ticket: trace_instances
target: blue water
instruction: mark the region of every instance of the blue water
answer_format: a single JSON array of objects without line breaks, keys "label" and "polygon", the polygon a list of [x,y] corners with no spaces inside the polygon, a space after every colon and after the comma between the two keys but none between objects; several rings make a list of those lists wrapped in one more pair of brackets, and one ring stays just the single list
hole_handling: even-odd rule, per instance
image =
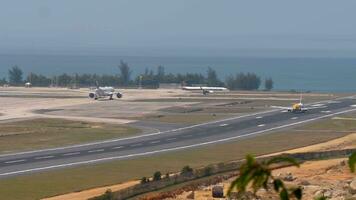
[{"label": "blue water", "polygon": [[114,56],[56,56],[44,55],[40,56],[28,55],[0,55],[0,77],[6,77],[8,69],[14,65],[20,66],[27,75],[30,72],[54,75],[66,72],[70,74],[75,73],[87,73],[110,74],[118,73],[117,66],[121,59],[128,63],[132,69],[134,76],[138,74],[143,73],[145,68],[156,69],[156,66],[161,65],[165,66],[166,72],[178,73],[193,72],[205,73],[208,66],[216,69],[220,78],[224,80],[226,76],[240,72],[252,72],[256,73],[263,78],[272,77],[274,80],[276,90],[305,90],[327,92],[356,92],[356,58],[264,58],[242,57],[136,57]]}]

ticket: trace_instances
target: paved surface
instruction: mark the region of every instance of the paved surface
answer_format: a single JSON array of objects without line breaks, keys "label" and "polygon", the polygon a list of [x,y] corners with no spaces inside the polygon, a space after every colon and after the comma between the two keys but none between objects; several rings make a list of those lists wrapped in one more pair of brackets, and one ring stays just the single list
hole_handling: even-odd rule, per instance
[{"label": "paved surface", "polygon": [[335,116],[341,114],[356,111],[356,99],[350,97],[333,101],[329,101],[313,104],[320,107],[311,110],[303,114],[296,114],[290,113],[280,110],[276,110],[242,116],[180,128],[158,132],[127,138],[67,147],[43,150],[0,156],[0,177],[13,176],[25,173],[30,173],[64,167],[101,162],[117,159],[124,159],[141,156],[146,156],[158,153],[196,147],[220,142],[225,142],[238,139],[244,137],[250,137],[267,132],[284,129],[314,121]]}]

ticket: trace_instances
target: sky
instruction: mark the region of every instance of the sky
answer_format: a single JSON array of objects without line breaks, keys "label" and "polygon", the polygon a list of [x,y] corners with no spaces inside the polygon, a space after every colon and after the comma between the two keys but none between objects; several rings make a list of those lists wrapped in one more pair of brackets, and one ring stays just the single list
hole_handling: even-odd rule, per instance
[{"label": "sky", "polygon": [[103,1],[95,0],[62,0],[58,1],[44,0],[0,0],[0,54],[81,54],[110,55],[115,54],[147,56],[178,55],[220,55],[253,54],[275,52],[282,54],[292,52],[347,56],[356,55],[356,1],[352,0],[337,1],[333,0],[267,0],[159,0],[107,0]]}]

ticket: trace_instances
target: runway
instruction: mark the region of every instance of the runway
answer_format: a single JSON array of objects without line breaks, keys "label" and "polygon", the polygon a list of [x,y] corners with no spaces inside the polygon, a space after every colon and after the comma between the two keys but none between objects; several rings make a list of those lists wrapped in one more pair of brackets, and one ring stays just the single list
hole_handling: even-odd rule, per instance
[{"label": "runway", "polygon": [[302,114],[295,114],[286,112],[282,110],[274,110],[226,119],[159,132],[127,138],[99,142],[74,146],[19,153],[15,154],[0,155],[0,178],[17,175],[80,165],[144,156],[165,152],[197,147],[217,143],[221,143],[239,139],[245,137],[251,137],[268,132],[276,131],[335,116],[342,114],[356,111],[356,99],[351,97],[335,100],[315,103],[308,106],[316,108]]}]

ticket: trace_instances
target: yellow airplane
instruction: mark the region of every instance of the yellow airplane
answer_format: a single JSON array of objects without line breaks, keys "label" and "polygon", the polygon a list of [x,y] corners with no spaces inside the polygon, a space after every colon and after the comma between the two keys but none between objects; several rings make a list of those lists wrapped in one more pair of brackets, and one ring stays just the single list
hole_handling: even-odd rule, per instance
[{"label": "yellow airplane", "polygon": [[299,103],[296,103],[294,104],[290,107],[274,106],[271,107],[275,108],[284,109],[288,111],[288,112],[295,113],[304,113],[308,111],[309,110],[313,109],[320,108],[320,105],[316,105],[315,107],[311,107],[309,108],[304,106],[304,104],[302,102],[302,98],[303,98],[302,94],[301,94]]}]

